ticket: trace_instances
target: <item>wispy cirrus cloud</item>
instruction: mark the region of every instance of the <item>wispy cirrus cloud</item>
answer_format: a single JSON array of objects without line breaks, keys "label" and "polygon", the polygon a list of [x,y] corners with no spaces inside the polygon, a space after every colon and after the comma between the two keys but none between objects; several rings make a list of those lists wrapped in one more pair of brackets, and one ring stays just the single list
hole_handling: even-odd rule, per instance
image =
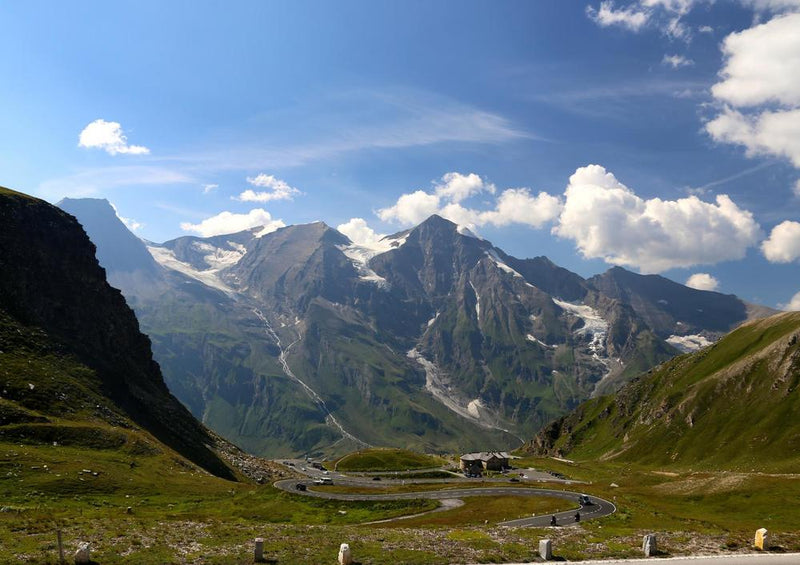
[{"label": "wispy cirrus cloud", "polygon": [[[274,112],[205,139],[201,146],[174,149],[157,157],[148,155],[148,148],[129,144],[119,123],[100,120],[86,127],[82,136],[84,146],[99,148],[113,154],[134,153],[140,156],[136,166],[108,166],[82,170],[43,182],[37,192],[44,197],[91,196],[106,190],[129,186],[158,184],[171,185],[188,183],[202,186],[205,194],[215,191],[218,173],[299,167],[371,150],[403,150],[443,144],[478,145],[496,145],[522,140],[543,140],[534,133],[518,128],[505,116],[451,98],[413,89],[396,88],[388,90],[365,89],[326,94],[298,103],[282,112]],[[246,191],[239,195],[240,200],[258,202],[291,198],[298,193],[275,184]]]},{"label": "wispy cirrus cloud", "polygon": [[42,182],[36,190],[36,195],[49,200],[55,201],[66,196],[73,197],[89,197],[106,193],[111,190],[129,187],[163,185],[198,184],[197,178],[191,171],[155,163],[151,164],[89,168]]}]

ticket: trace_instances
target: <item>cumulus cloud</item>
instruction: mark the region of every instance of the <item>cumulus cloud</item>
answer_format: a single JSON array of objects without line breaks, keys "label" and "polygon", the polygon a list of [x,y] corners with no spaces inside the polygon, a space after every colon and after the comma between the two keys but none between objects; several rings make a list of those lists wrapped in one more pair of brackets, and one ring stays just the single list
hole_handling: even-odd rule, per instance
[{"label": "cumulus cloud", "polygon": [[[717,115],[706,124],[705,129],[715,141],[743,146],[749,156],[762,155],[778,156],[788,159],[795,167],[800,168],[800,82],[796,79],[800,74],[800,12],[776,16],[767,22],[727,36],[723,43],[724,65],[720,73],[721,80],[711,88],[712,95],[723,106]],[[800,3],[793,3],[796,7],[800,8]]]},{"label": "cumulus cloud", "polygon": [[688,278],[685,284],[688,287],[705,291],[715,291],[719,285],[719,281],[713,276],[707,273],[695,273]]},{"label": "cumulus cloud", "polygon": [[408,225],[418,224],[439,210],[440,198],[437,194],[429,194],[422,190],[418,190],[412,193],[400,196],[396,203],[392,206],[378,210],[378,216],[385,221],[395,221],[401,224]]},{"label": "cumulus cloud", "polygon": [[694,65],[694,61],[683,56],[679,55],[664,55],[662,60],[662,64],[666,66],[670,66],[671,68],[676,69],[683,67],[690,66]]},{"label": "cumulus cloud", "polygon": [[779,305],[783,310],[790,311],[800,311],[800,292],[798,292],[790,299],[789,303],[785,304]]},{"label": "cumulus cloud", "polygon": [[722,47],[725,63],[720,73],[722,81],[712,86],[711,92],[715,98],[738,107],[757,105],[770,102],[796,106],[800,104],[800,85],[796,79],[800,74],[800,35],[797,31],[800,27],[800,12],[777,17],[767,22],[727,36]]},{"label": "cumulus cloud", "polygon": [[381,240],[386,235],[376,233],[372,228],[370,228],[365,220],[361,218],[351,218],[348,222],[338,225],[336,229],[340,232],[348,237],[354,243],[369,248],[373,248],[379,246]]},{"label": "cumulus cloud", "polygon": [[496,198],[494,208],[487,211],[463,206],[461,201],[479,193],[496,194],[496,187],[475,174],[446,173],[439,182],[435,183],[432,191],[428,192],[420,190],[400,196],[394,205],[378,210],[377,214],[382,220],[407,225],[414,225],[420,223],[433,214],[437,214],[467,228],[473,229],[486,225],[504,226],[514,223],[524,224],[533,227],[540,227],[556,218],[561,210],[561,200],[544,192],[534,195],[526,188],[506,189]]},{"label": "cumulus cloud", "polygon": [[788,263],[800,259],[800,223],[787,220],[776,226],[772,230],[768,239],[762,242],[761,249],[767,260],[773,263]]},{"label": "cumulus cloud", "polygon": [[147,154],[151,151],[145,146],[129,145],[127,138],[119,122],[109,122],[102,119],[97,119],[86,126],[79,135],[79,146],[86,148],[96,148],[104,150],[112,156],[118,154],[131,154],[136,155]]},{"label": "cumulus cloud", "polygon": [[602,27],[619,26],[634,31],[638,31],[646,25],[649,19],[649,15],[646,11],[637,10],[633,7],[617,9],[612,0],[605,0],[600,3],[599,8],[595,8],[591,6],[587,6],[586,11],[588,17]]},{"label": "cumulus cloud", "polygon": [[795,167],[800,168],[800,108],[789,110],[764,111],[759,113],[742,113],[727,106],[717,117],[707,123],[705,129],[716,141],[740,145],[744,147],[748,156],[776,156],[788,159]]},{"label": "cumulus cloud", "polygon": [[253,186],[268,190],[258,191],[248,189],[241,193],[235,199],[242,201],[253,202],[266,202],[276,200],[292,200],[295,195],[301,194],[301,192],[284,181],[272,175],[262,173],[254,177],[247,177],[247,182]]},{"label": "cumulus cloud", "polygon": [[601,258],[611,264],[635,267],[644,272],[661,272],[672,268],[708,264],[743,258],[748,248],[756,244],[761,237],[761,231],[751,212],[741,209],[726,195],[718,195],[715,203],[705,202],[694,196],[671,201],[657,198],[645,200],[617,180],[615,176],[600,165],[591,165],[577,169],[570,179],[565,194],[565,201],[558,225],[553,228],[553,233],[560,237],[575,241],[577,248],[585,258]]},{"label": "cumulus cloud", "polygon": [[227,211],[222,212],[206,219],[197,224],[193,224],[186,222],[179,224],[182,230],[196,233],[204,237],[234,233],[260,226],[264,228],[257,235],[261,236],[285,226],[284,222],[279,219],[272,219],[270,213],[263,209],[255,208],[244,214],[238,214]]},{"label": "cumulus cloud", "polygon": [[435,188],[435,194],[440,197],[456,203],[466,199],[478,193],[485,191],[494,194],[496,189],[493,184],[485,182],[479,175],[472,173],[465,175],[455,172],[450,172],[443,176],[440,183],[436,183]]},{"label": "cumulus cloud", "polygon": [[495,210],[483,212],[480,217],[482,224],[490,224],[500,227],[515,223],[524,224],[537,228],[542,226],[556,218],[561,211],[562,203],[560,199],[545,192],[534,195],[526,188],[504,190],[497,200]]}]

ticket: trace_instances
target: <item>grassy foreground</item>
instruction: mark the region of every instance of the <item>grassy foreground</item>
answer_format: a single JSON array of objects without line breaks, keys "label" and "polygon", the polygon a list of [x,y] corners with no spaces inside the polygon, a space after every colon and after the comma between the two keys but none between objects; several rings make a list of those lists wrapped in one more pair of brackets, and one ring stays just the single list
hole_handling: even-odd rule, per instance
[{"label": "grassy foreground", "polygon": [[234,483],[214,478],[164,451],[137,457],[133,467],[130,456],[116,448],[98,449],[0,442],[0,562],[56,563],[56,530],[61,528],[68,557],[82,540],[92,542],[94,560],[100,563],[196,563],[243,564],[252,562],[252,539],[264,536],[266,555],[276,563],[328,564],[335,561],[339,543],[350,543],[357,561],[363,564],[403,563],[425,565],[533,560],[539,538],[553,538],[556,556],[571,559],[627,557],[639,556],[642,534],[656,532],[662,552],[674,555],[697,553],[748,551],[756,527],[769,528],[773,544],[786,551],[800,550],[800,517],[790,502],[800,496],[800,476],[648,469],[592,463],[569,464],[548,459],[527,459],[515,463],[559,472],[588,483],[569,487],[616,501],[618,513],[608,518],[557,529],[506,529],[495,523],[525,514],[553,512],[564,502],[533,498],[506,497],[466,499],[462,507],[386,524],[363,525],[367,522],[430,510],[436,505],[429,501],[385,502],[378,503],[325,501],[278,491],[269,485]]}]

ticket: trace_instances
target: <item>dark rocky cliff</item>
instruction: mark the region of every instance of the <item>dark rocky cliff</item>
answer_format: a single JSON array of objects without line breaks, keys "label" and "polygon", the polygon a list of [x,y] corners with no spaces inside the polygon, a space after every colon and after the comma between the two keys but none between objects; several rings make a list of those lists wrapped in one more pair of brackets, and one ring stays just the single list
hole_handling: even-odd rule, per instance
[{"label": "dark rocky cliff", "polygon": [[216,441],[209,433],[166,388],[158,365],[153,359],[148,337],[141,333],[136,318],[119,291],[110,286],[95,256],[95,248],[75,218],[46,202],[0,187],[0,309],[21,324],[41,329],[87,366],[96,371],[104,395],[136,423],[150,432],[161,441],[192,461],[218,476],[233,478],[233,473],[209,447]]}]

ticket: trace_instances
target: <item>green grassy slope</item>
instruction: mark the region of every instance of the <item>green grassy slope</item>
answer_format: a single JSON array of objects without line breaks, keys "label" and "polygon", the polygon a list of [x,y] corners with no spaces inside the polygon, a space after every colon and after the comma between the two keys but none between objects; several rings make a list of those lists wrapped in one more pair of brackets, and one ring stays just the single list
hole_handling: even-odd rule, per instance
[{"label": "green grassy slope", "polygon": [[800,400],[800,313],[786,313],[744,325],[712,346],[694,354],[681,356],[658,367],[621,390],[617,395],[594,399],[583,404],[570,415],[550,425],[528,446],[528,450],[566,455],[574,459],[605,459],[636,462],[645,465],[672,466],[711,469],[788,471],[797,469],[800,464],[800,427],[796,415]]},{"label": "green grassy slope", "polygon": [[401,449],[368,449],[346,455],[336,462],[336,471],[347,471],[366,472],[373,471],[401,471],[413,469],[421,469],[439,467],[446,462],[441,458]]}]

